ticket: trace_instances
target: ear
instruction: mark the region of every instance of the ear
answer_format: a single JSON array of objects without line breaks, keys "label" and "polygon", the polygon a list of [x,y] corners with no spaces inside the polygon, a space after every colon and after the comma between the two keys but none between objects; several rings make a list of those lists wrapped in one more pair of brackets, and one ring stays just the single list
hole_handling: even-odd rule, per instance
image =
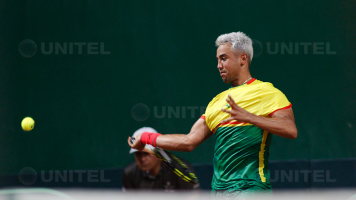
[{"label": "ear", "polygon": [[241,53],[240,58],[241,67],[247,63],[248,61],[248,59],[247,54],[242,54]]}]

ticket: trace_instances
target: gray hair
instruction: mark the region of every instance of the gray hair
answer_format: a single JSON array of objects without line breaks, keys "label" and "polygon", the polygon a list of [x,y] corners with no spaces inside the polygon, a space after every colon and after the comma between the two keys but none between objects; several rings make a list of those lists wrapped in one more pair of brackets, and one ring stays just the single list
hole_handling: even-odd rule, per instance
[{"label": "gray hair", "polygon": [[231,32],[233,33],[224,34],[219,36],[216,41],[215,44],[217,47],[221,45],[226,45],[224,44],[230,43],[232,44],[231,48],[236,51],[242,51],[247,54],[249,60],[251,63],[253,56],[253,51],[252,42],[251,38],[242,32]]}]

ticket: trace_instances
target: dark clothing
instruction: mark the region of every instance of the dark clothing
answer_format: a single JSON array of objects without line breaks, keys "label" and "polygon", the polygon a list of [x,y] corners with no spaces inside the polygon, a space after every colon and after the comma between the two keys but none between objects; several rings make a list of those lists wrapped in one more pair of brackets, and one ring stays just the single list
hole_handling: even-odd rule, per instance
[{"label": "dark clothing", "polygon": [[[200,189],[200,185],[196,184],[194,185],[185,181],[178,176],[163,163],[161,163],[161,168],[156,177],[147,172],[141,170],[138,166],[136,162],[129,164],[124,170],[123,177],[123,190],[143,189],[146,190],[163,190],[167,191],[182,190],[189,190],[196,189],[194,190]],[[194,170],[192,166],[186,162],[184,162],[190,169],[195,174]]]}]

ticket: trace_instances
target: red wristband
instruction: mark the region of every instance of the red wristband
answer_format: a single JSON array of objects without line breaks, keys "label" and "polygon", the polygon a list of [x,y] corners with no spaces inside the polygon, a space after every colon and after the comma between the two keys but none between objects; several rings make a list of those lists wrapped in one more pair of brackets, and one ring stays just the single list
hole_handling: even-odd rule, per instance
[{"label": "red wristband", "polygon": [[144,132],[141,136],[141,143],[146,144],[152,145],[152,146],[156,147],[156,141],[157,137],[161,135],[160,133],[154,133],[148,132]]}]

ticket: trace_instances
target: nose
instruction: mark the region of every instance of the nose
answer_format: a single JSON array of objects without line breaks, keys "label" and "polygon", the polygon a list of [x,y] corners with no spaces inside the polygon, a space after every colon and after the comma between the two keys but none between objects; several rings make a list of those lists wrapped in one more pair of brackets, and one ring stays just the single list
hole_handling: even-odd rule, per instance
[{"label": "nose", "polygon": [[224,68],[223,67],[221,63],[222,62],[218,62],[217,68],[220,70]]},{"label": "nose", "polygon": [[142,161],[140,162],[144,162],[146,160],[146,156],[141,156],[140,160]]}]

